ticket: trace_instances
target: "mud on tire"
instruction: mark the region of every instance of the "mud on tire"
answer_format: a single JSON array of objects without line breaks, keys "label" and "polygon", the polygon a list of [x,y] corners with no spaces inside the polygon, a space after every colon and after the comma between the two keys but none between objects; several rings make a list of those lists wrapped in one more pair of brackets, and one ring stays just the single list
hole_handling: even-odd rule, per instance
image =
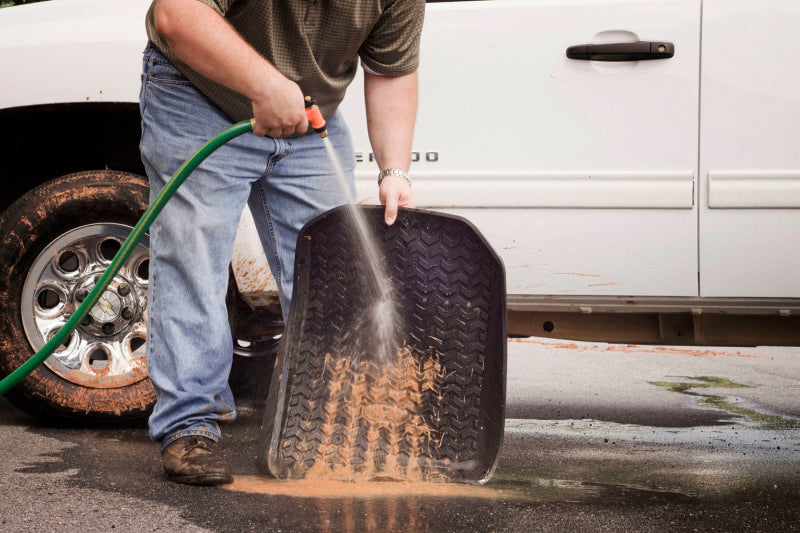
[{"label": "mud on tire", "polygon": [[[38,343],[57,326],[61,315],[70,314],[81,299],[80,291],[94,282],[97,270],[113,257],[114,247],[125,239],[122,233],[135,225],[148,203],[148,184],[145,178],[129,173],[101,170],[66,175],[46,183],[22,196],[0,216],[0,375],[6,376],[34,354]],[[91,323],[83,323],[63,347],[5,395],[23,410],[42,418],[83,421],[139,420],[147,416],[155,401],[155,393],[140,357],[144,342],[143,320],[146,291],[136,283],[146,284],[147,252],[145,248],[131,258],[109,287],[114,308],[101,318],[93,308]],[[111,369],[120,350],[130,356],[128,373]]]}]

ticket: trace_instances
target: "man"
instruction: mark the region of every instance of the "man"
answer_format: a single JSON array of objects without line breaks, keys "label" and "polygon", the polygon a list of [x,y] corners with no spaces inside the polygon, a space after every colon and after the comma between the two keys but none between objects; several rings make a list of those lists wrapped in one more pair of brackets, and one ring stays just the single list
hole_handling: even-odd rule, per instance
[{"label": "man", "polygon": [[[161,443],[165,472],[172,481],[204,485],[229,483],[233,476],[213,444],[221,437],[217,422],[235,418],[232,394],[227,383],[233,350],[224,300],[235,229],[245,202],[249,204],[278,286],[284,317],[288,316],[293,280],[294,248],[302,224],[333,207],[354,200],[354,156],[348,131],[337,110],[360,59],[365,71],[365,99],[370,140],[380,171],[379,191],[387,225],[395,222],[398,206],[414,207],[407,175],[416,110],[419,38],[424,12],[424,0],[154,0],[146,19],[150,44],[145,53],[141,98],[142,126],[141,155],[150,179],[152,199],[195,148],[234,122],[255,117],[254,135],[244,135],[223,146],[192,174],[152,226],[148,314],[148,366],[158,399],[149,423],[151,439]],[[318,136],[308,133],[303,95],[314,97],[328,122],[328,136],[344,165],[348,183],[341,186]]]}]

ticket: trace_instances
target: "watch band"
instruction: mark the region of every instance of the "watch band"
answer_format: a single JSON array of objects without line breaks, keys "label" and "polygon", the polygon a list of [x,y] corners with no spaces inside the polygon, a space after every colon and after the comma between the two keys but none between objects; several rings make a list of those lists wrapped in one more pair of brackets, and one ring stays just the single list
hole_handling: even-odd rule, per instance
[{"label": "watch band", "polygon": [[411,181],[407,172],[397,168],[388,168],[380,171],[378,177],[378,185],[380,185],[385,177],[390,176],[396,176],[404,178],[411,185]]}]

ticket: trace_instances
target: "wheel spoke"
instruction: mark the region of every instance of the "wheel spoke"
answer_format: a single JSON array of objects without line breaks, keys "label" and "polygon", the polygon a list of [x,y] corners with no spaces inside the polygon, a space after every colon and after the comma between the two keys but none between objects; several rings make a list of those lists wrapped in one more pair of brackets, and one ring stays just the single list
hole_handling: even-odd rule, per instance
[{"label": "wheel spoke", "polygon": [[127,261],[120,269],[119,275],[131,281],[140,291],[144,295],[148,289],[149,271],[149,250],[140,246],[133,250]]},{"label": "wheel spoke", "polygon": [[[80,367],[80,349],[83,342],[79,329],[72,332],[56,350],[50,359],[54,358],[72,370]],[[55,320],[50,320],[40,326],[43,331],[47,331],[46,338],[48,342],[66,322],[69,319],[64,315]]]}]

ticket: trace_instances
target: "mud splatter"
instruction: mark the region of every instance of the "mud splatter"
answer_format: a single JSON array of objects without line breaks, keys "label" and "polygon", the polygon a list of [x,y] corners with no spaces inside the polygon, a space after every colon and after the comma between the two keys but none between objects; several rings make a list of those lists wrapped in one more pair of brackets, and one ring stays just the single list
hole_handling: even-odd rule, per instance
[{"label": "mud splatter", "polygon": [[414,481],[429,480],[447,481],[442,472],[427,472],[431,447],[441,440],[423,418],[423,396],[427,394],[440,395],[436,383],[442,371],[438,358],[430,358],[420,364],[413,356],[410,348],[406,347],[397,353],[394,361],[383,362],[367,359],[356,361],[349,357],[336,357],[326,353],[323,375],[327,377],[327,393],[321,400],[324,404],[324,416],[321,433],[311,469],[303,465],[290,477],[311,479],[360,481],[383,478]]},{"label": "mud splatter", "polygon": [[276,291],[277,287],[275,279],[268,266],[256,259],[250,258],[235,257],[232,263],[232,267],[236,275],[236,280],[238,288],[243,292],[261,292],[269,290]]},{"label": "mud splatter", "polygon": [[528,338],[509,338],[508,342],[537,344],[558,349],[565,349],[581,351],[604,352],[616,352],[642,354],[685,355],[696,357],[707,356],[741,357],[763,359],[773,359],[770,356],[744,353],[737,350],[736,352],[715,350],[702,350],[663,346],[644,346],[632,344],[624,345],[598,345],[580,344],[573,342],[549,342]]},{"label": "mud splatter", "polygon": [[[313,446],[306,450],[314,452],[311,461],[297,462],[289,478],[352,481],[387,479],[414,481],[448,481],[444,472],[447,460],[432,460],[443,436],[428,423],[436,424],[439,414],[426,412],[430,407],[426,397],[439,398],[442,393],[439,385],[443,370],[438,357],[432,356],[421,362],[415,359],[407,346],[396,353],[394,360],[385,362],[326,354],[322,374],[326,389],[314,400],[315,406],[321,406],[321,424]],[[286,440],[284,448],[291,447],[291,441]]]},{"label": "mud splatter", "polygon": [[503,499],[522,499],[525,495],[520,491],[497,489],[477,485],[394,481],[352,482],[325,480],[308,480],[282,481],[260,476],[240,476],[236,475],[233,483],[218,487],[230,491],[269,495],[279,495],[300,498],[312,498],[317,499],[338,498],[380,499],[385,498],[412,497]]}]

